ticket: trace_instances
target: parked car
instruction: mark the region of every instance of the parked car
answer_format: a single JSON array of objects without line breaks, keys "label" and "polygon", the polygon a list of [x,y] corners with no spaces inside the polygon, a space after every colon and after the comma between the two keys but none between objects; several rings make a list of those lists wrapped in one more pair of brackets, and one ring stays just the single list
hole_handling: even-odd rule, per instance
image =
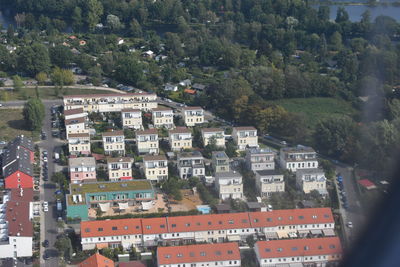
[{"label": "parked car", "polygon": [[44,240],[43,243],[43,247],[48,247],[49,245],[49,241],[48,240]]},{"label": "parked car", "polygon": [[350,220],[347,224],[347,225],[349,228],[353,228],[353,224]]}]

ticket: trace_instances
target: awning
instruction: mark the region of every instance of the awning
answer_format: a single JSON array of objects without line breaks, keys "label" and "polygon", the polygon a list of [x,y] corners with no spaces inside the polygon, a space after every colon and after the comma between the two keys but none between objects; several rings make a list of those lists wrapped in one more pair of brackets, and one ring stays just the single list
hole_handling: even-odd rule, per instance
[{"label": "awning", "polygon": [[288,235],[290,238],[297,238],[297,236],[296,232],[289,232]]},{"label": "awning", "polygon": [[318,235],[322,234],[322,230],[312,230],[310,231],[312,235]]},{"label": "awning", "polygon": [[100,209],[102,212],[105,212],[109,210],[110,208],[110,203],[99,203]]},{"label": "awning", "polygon": [[298,232],[299,236],[304,237],[308,235],[309,234],[309,230],[298,230]]},{"label": "awning", "polygon": [[153,206],[153,205],[152,201],[148,201],[150,202],[144,202],[140,203],[142,204],[142,209],[145,210],[150,210]]},{"label": "awning", "polygon": [[96,246],[97,249],[108,248],[108,243],[97,243]]},{"label": "awning", "polygon": [[241,239],[239,235],[231,235],[233,236],[228,236],[228,240],[231,241],[240,241]]},{"label": "awning", "polygon": [[284,238],[288,238],[288,232],[284,231],[277,231],[278,238],[280,239]]},{"label": "awning", "polygon": [[127,202],[123,203],[118,203],[119,209],[121,210],[125,210],[129,208],[129,206]]},{"label": "awning", "polygon": [[269,239],[278,239],[278,236],[276,232],[266,232],[265,235],[266,238]]},{"label": "awning", "polygon": [[324,229],[323,232],[324,236],[335,236],[335,233],[333,229]]}]

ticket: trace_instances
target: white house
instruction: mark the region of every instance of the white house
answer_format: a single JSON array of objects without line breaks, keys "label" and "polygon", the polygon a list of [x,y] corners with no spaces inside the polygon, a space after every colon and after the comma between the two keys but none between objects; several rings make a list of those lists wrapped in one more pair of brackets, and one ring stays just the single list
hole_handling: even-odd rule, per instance
[{"label": "white house", "polygon": [[169,143],[172,151],[179,151],[192,148],[192,134],[191,130],[185,127],[177,127],[176,129],[170,130],[169,131]]},{"label": "white house", "polygon": [[275,159],[275,154],[271,149],[265,148],[262,149],[258,148],[250,148],[246,149],[246,156],[245,158],[247,167],[251,170],[253,171],[266,170],[271,170],[275,169],[275,164],[274,157]]},{"label": "white house", "polygon": [[253,127],[249,126],[251,127],[234,127],[232,133],[232,137],[236,144],[239,151],[243,151],[247,148],[250,147],[254,147],[258,148],[258,142],[257,129]]},{"label": "white house", "polygon": [[224,172],[216,173],[215,176],[215,187],[217,191],[219,194],[219,199],[223,200],[231,198],[234,199],[242,199],[243,197],[243,184],[242,175],[239,173],[235,171],[230,171],[228,172]]},{"label": "white house", "polygon": [[167,158],[163,155],[151,155],[147,156],[144,156],[143,159],[144,167],[144,171],[146,178],[146,179],[159,182],[168,178],[168,163]]},{"label": "white house", "polygon": [[201,178],[205,176],[205,170],[204,159],[202,155],[199,151],[195,151],[191,152],[182,152],[178,154],[177,160],[177,164],[179,175],[181,179],[187,179],[194,176],[197,177]]},{"label": "white house", "polygon": [[296,171],[296,183],[299,189],[301,189],[305,194],[309,193],[314,190],[316,190],[322,195],[327,195],[328,193],[326,187],[326,180],[325,174],[323,170],[319,168],[314,168],[310,169],[300,169]]},{"label": "white house", "polygon": [[260,171],[255,171],[256,178],[256,186],[261,197],[267,197],[271,196],[272,193],[283,192],[285,191],[285,187],[284,176],[280,171],[276,170],[258,170]]},{"label": "white house", "polygon": [[317,154],[313,148],[299,145],[296,147],[286,147],[280,149],[280,164],[283,169],[287,169],[295,172],[299,169],[303,169],[318,168],[318,163]]},{"label": "white house", "polygon": [[167,83],[166,85],[165,83],[164,90],[167,91],[171,91],[175,92],[178,91],[178,86],[173,84]]}]

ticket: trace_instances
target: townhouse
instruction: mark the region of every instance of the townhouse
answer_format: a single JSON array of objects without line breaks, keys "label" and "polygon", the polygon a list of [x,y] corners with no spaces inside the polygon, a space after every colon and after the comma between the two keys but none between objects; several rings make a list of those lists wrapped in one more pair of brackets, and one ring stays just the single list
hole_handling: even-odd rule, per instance
[{"label": "townhouse", "polygon": [[280,149],[280,164],[283,169],[287,169],[295,173],[298,169],[303,169],[318,168],[318,163],[317,154],[313,148],[300,145],[294,147],[286,147]]},{"label": "townhouse", "polygon": [[224,148],[225,146],[225,139],[224,130],[220,128],[204,128],[202,129],[201,129],[203,145],[204,147],[208,145],[212,139],[213,140],[214,140],[216,146],[219,147]]},{"label": "townhouse", "polygon": [[185,127],[177,127],[177,128],[170,130],[169,131],[169,143],[172,151],[181,151],[185,149],[191,149],[192,147],[192,134],[191,130]]},{"label": "townhouse", "polygon": [[178,154],[177,159],[177,164],[179,175],[181,179],[187,179],[191,177],[196,177],[203,178],[205,175],[205,170],[204,159],[202,155],[199,151],[195,151],[191,152],[182,152]]},{"label": "townhouse", "polygon": [[64,119],[67,120],[75,119],[83,117],[86,117],[88,114],[85,112],[84,112],[83,108],[76,108],[74,109],[64,110]]},{"label": "townhouse", "polygon": [[72,134],[89,133],[89,129],[87,128],[86,121],[86,117],[77,117],[79,118],[65,119],[65,123],[66,135],[67,139],[69,139],[69,135]]},{"label": "townhouse", "polygon": [[215,175],[215,188],[219,195],[219,199],[223,200],[231,198],[234,199],[242,199],[243,197],[243,182],[242,175],[239,173],[235,171],[231,171],[227,172],[223,172],[217,173]]},{"label": "townhouse", "polygon": [[150,218],[121,219],[101,221],[81,221],[81,241],[83,250],[106,247],[116,247],[120,245],[127,249],[133,247],[140,250],[145,247],[168,245],[178,245],[182,242],[188,244],[194,242],[223,242],[244,240],[250,235],[257,235],[269,239],[275,239],[288,238],[290,234],[292,238],[302,237],[312,233],[325,236],[334,236],[334,219],[330,208],[315,208],[309,209],[274,210],[272,211],[233,213],[202,215]]},{"label": "townhouse", "polygon": [[128,157],[120,157],[116,158],[107,158],[107,160],[108,176],[110,181],[128,180],[132,180],[132,169],[133,159]]},{"label": "townhouse", "polygon": [[143,157],[144,169],[144,173],[147,180],[155,181],[158,182],[163,180],[168,179],[168,163],[167,158],[163,155],[149,155]]},{"label": "townhouse", "polygon": [[70,184],[70,193],[66,197],[66,204],[67,218],[78,219],[84,221],[89,219],[89,209],[95,209],[99,208],[101,211],[106,212],[116,206],[121,210],[127,209],[131,206],[135,206],[145,201],[151,201],[155,199],[155,192],[150,181],[144,180],[132,180],[130,181],[118,181],[96,182],[91,182],[80,184]]},{"label": "townhouse", "polygon": [[220,173],[229,172],[230,170],[230,160],[226,153],[223,151],[213,151],[212,154],[212,166],[214,173]]},{"label": "townhouse", "polygon": [[262,148],[250,148],[246,149],[246,154],[245,159],[247,167],[254,172],[254,171],[265,170],[271,170],[275,169],[275,156],[274,152],[270,149],[266,148],[260,149]]},{"label": "townhouse", "polygon": [[234,241],[229,243],[207,244],[188,245],[186,246],[162,247],[157,247],[157,266],[159,267],[204,266],[241,266],[241,258],[238,244]]},{"label": "townhouse", "polygon": [[33,188],[33,168],[31,158],[31,153],[21,147],[12,145],[13,146],[9,146],[3,155],[2,166],[2,172],[4,179],[6,189],[17,188]]},{"label": "townhouse", "polygon": [[260,170],[255,172],[256,187],[261,197],[270,197],[272,193],[283,192],[285,191],[285,187],[284,176],[280,171],[276,170]]},{"label": "townhouse", "polygon": [[260,267],[284,266],[325,266],[329,262],[338,262],[342,257],[342,249],[340,241],[338,237],[326,237],[324,238],[298,239],[263,241],[257,241],[254,248],[258,263]]},{"label": "townhouse", "polygon": [[143,111],[147,111],[157,107],[157,95],[152,93],[130,93],[126,94],[115,93],[111,94],[103,94],[83,95],[79,95],[63,96],[64,110],[82,108],[86,112],[90,113],[91,112],[120,112],[124,109],[139,109]]},{"label": "townhouse", "polygon": [[96,162],[94,157],[78,157],[76,158],[69,158],[69,170],[71,183],[75,183],[90,182],[96,181]]},{"label": "townhouse", "polygon": [[68,145],[69,153],[72,155],[78,155],[80,154],[87,155],[91,153],[90,134],[88,133],[80,133],[76,134],[69,134],[68,141]]},{"label": "townhouse", "polygon": [[139,109],[135,109],[130,108],[126,109],[121,109],[122,124],[124,128],[132,128],[136,130],[143,129],[142,118],[142,111]]},{"label": "townhouse", "polygon": [[6,258],[29,257],[33,256],[33,225],[31,221],[33,216],[31,207],[31,202],[33,202],[33,189],[27,189],[20,188],[16,189],[12,189],[1,196],[0,205],[0,212],[3,216],[0,216],[0,258]]},{"label": "townhouse", "polygon": [[160,128],[164,127],[168,129],[174,128],[173,114],[173,110],[169,108],[165,107],[157,107],[159,108],[152,109],[152,121],[155,128]]},{"label": "townhouse", "polygon": [[326,180],[325,174],[323,170],[319,168],[315,168],[311,169],[301,169],[296,171],[296,181],[297,187],[307,194],[314,190],[318,191],[320,195],[327,195],[328,193],[326,187]]},{"label": "townhouse", "polygon": [[185,125],[189,127],[204,123],[204,110],[200,107],[186,107],[182,109],[183,117],[185,124]]},{"label": "townhouse", "polygon": [[146,154],[144,153],[153,154],[158,154],[159,152],[159,146],[158,131],[155,129],[150,129],[146,130],[138,131],[136,133],[136,143],[139,155],[140,154]]},{"label": "townhouse", "polygon": [[79,263],[77,267],[115,267],[116,265],[113,260],[110,259],[96,252],[96,253],[86,259],[80,263]]},{"label": "townhouse", "polygon": [[110,155],[114,153],[116,153],[120,155],[125,155],[125,141],[124,132],[122,131],[113,131],[109,132],[106,132],[102,134],[103,144],[103,146],[105,154]]},{"label": "townhouse", "polygon": [[234,127],[232,133],[232,137],[236,144],[239,151],[243,151],[247,148],[251,147],[255,147],[258,148],[258,142],[257,129],[251,126],[249,127]]}]

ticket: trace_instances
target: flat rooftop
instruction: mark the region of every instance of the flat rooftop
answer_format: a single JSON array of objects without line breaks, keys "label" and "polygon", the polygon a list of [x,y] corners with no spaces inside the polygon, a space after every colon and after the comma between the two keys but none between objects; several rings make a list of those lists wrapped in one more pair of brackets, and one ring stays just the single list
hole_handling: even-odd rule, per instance
[{"label": "flat rooftop", "polygon": [[131,181],[119,181],[115,182],[111,181],[103,182],[89,182],[81,184],[70,184],[70,190],[71,194],[77,194],[92,193],[101,192],[124,191],[147,190],[151,190],[153,189],[150,181],[146,180],[133,180]]}]

